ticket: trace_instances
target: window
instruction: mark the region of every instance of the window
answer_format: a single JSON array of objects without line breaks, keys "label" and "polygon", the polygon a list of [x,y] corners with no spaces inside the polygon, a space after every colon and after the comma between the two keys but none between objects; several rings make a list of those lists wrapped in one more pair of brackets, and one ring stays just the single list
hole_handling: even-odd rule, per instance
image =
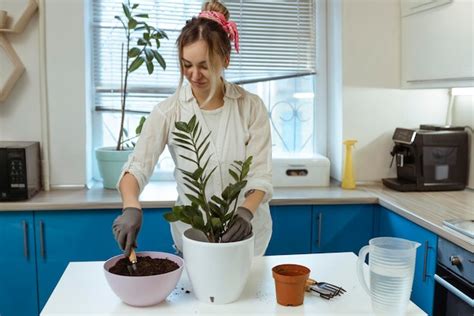
[{"label": "window", "polygon": [[[316,72],[319,49],[316,45],[317,36],[322,32],[317,28],[316,17],[324,11],[317,8],[319,0],[229,0],[224,1],[231,14],[231,19],[237,23],[240,35],[240,54],[232,53],[230,66],[224,75],[227,80],[241,84],[246,89],[259,95],[267,105],[272,126],[273,152],[275,157],[292,153],[312,154],[317,151],[315,137],[318,126],[316,118],[317,108],[325,105],[320,103],[319,83],[325,80]],[[92,0],[93,26],[93,86],[95,107],[93,136],[95,146],[113,145],[119,125],[121,45],[123,38],[123,30],[113,16],[121,14],[121,0]],[[139,8],[150,15],[148,23],[165,30],[170,39],[162,41],[160,51],[167,63],[167,69],[164,71],[156,66],[153,75],[148,75],[145,69],[138,70],[130,75],[129,82],[126,123],[128,130],[134,130],[141,116],[150,112],[154,105],[173,93],[179,80],[179,68],[175,43],[178,35],[186,20],[199,13],[202,0],[137,0],[140,4]],[[168,154],[164,153],[160,159],[158,169],[171,171],[175,166]]]}]

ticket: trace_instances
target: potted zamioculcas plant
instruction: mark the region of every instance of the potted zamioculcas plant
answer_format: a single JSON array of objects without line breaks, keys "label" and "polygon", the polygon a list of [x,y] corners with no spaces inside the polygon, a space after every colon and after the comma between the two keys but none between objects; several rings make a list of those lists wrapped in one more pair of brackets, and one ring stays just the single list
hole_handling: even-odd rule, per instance
[{"label": "potted zamioculcas plant", "polygon": [[136,136],[130,136],[124,125],[125,121],[129,75],[145,65],[149,76],[154,72],[156,62],[164,71],[166,68],[166,62],[158,50],[160,46],[160,40],[168,38],[164,31],[149,25],[146,21],[149,17],[147,13],[137,13],[139,4],[132,4],[128,1],[122,4],[123,15],[114,17],[119,21],[125,36],[122,45],[122,62],[124,66],[122,68],[120,120],[120,126],[118,131],[117,144],[113,147],[104,147],[96,149],[96,156],[98,163],[99,170],[103,179],[104,188],[111,189],[115,189],[121,170],[135,144],[134,139],[137,138],[145,121],[145,117],[142,117],[135,131]]},{"label": "potted zamioculcas plant", "polygon": [[222,304],[228,303],[238,299],[247,281],[254,253],[254,238],[253,234],[241,241],[225,243],[221,242],[222,237],[236,218],[237,201],[241,191],[247,184],[246,178],[249,172],[252,161],[251,156],[242,161],[235,161],[228,171],[234,181],[226,186],[220,195],[214,195],[207,199],[206,188],[209,180],[216,168],[209,168],[210,155],[205,155],[210,144],[208,140],[210,133],[204,136],[195,115],[187,122],[176,122],[175,126],[178,131],[173,133],[175,143],[187,154],[179,156],[195,166],[194,170],[179,169],[190,193],[185,194],[191,204],[174,206],[171,212],[164,214],[165,219],[171,222],[180,221],[188,224],[192,227],[183,233],[183,254],[186,265],[186,269],[196,297],[203,302]]}]

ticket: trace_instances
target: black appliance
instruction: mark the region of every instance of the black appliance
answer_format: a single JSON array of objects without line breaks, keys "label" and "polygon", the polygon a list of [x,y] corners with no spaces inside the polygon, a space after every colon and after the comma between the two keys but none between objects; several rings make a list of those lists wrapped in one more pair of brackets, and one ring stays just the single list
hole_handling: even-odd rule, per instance
[{"label": "black appliance", "polygon": [[421,125],[419,129],[396,128],[392,138],[395,143],[391,153],[392,161],[396,160],[397,178],[388,178],[382,179],[383,184],[388,187],[400,191],[435,191],[462,190],[466,187],[468,172],[468,136],[463,127]]},{"label": "black appliance", "polygon": [[29,199],[41,189],[40,154],[39,142],[26,142],[0,141],[0,201],[16,201]]},{"label": "black appliance", "polygon": [[434,316],[451,316],[474,315],[474,254],[444,239],[439,238],[438,245],[437,264],[435,278],[436,285],[435,286],[434,311]]}]

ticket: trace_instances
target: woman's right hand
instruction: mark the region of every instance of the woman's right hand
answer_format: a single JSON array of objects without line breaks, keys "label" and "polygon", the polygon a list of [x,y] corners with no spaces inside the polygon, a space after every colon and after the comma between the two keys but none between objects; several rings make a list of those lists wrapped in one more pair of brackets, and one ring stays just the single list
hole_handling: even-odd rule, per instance
[{"label": "woman's right hand", "polygon": [[114,220],[112,228],[114,236],[120,247],[124,251],[124,255],[129,258],[132,247],[136,249],[137,245],[136,240],[142,224],[142,211],[140,208],[132,207],[127,207],[123,209],[123,210],[121,215]]}]

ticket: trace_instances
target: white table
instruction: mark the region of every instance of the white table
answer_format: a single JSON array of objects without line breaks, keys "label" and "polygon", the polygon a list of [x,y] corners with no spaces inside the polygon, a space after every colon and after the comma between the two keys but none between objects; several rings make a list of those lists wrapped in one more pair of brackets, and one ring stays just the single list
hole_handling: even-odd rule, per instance
[{"label": "white table", "polygon": [[[40,316],[77,315],[232,315],[332,315],[338,314],[357,315],[372,315],[370,299],[359,284],[356,274],[356,267],[357,257],[352,253],[330,253],[326,254],[291,255],[287,256],[270,256],[255,258],[252,267],[251,273],[243,293],[238,301],[224,305],[213,305],[209,303],[201,303],[190,293],[186,293],[186,289],[193,292],[185,270],[176,288],[165,301],[157,305],[143,308],[129,306],[120,301],[108,286],[103,271],[103,262],[70,262],[43,310]],[[319,281],[325,281],[342,286],[348,293],[328,301],[312,293],[306,293],[303,305],[296,307],[285,307],[277,304],[271,268],[280,263],[295,263],[304,265],[311,269],[310,277]],[[423,311],[410,301],[407,311],[407,315],[426,315]]]}]

